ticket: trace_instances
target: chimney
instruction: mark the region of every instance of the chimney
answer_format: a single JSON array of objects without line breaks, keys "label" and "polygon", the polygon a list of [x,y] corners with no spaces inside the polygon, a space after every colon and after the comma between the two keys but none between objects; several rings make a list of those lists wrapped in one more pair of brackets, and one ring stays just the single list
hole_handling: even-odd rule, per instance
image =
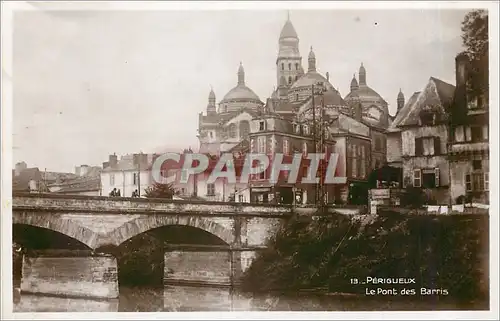
[{"label": "chimney", "polygon": [[108,160],[107,162],[103,162],[102,164],[102,168],[104,169],[110,166],[110,164]]},{"label": "chimney", "polygon": [[27,169],[27,164],[23,161],[24,162],[20,162],[16,163],[15,168],[15,176],[19,176],[21,172]]},{"label": "chimney", "polygon": [[467,77],[467,67],[469,60],[467,55],[463,52],[459,54],[458,54],[455,59],[456,67],[456,85],[457,87],[466,85]]},{"label": "chimney", "polygon": [[116,153],[112,154],[114,155],[109,155],[109,166],[114,167],[112,166],[116,166],[118,161],[118,156],[117,158]]},{"label": "chimney", "polygon": [[88,174],[88,169],[89,171],[88,165],[81,165],[80,168],[80,176],[84,176]]},{"label": "chimney", "polygon": [[326,77],[328,83],[329,80],[329,72],[326,72]]}]

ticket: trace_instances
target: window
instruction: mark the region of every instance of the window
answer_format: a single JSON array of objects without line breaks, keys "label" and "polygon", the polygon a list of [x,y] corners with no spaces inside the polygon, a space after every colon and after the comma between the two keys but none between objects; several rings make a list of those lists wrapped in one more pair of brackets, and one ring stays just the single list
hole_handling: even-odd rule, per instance
[{"label": "window", "polygon": [[488,191],[489,189],[489,175],[488,173],[484,173],[478,172],[479,173],[475,173],[467,174],[465,179],[466,183],[466,191],[469,192],[477,192]]},{"label": "window", "polygon": [[266,151],[266,137],[258,137],[258,148],[257,152],[261,154],[264,154]]},{"label": "window", "polygon": [[244,138],[248,137],[248,136],[250,132],[250,126],[248,121],[244,120],[239,123],[239,128],[240,138]]},{"label": "window", "polygon": [[288,139],[284,138],[283,141],[283,152],[285,155],[289,155],[289,143]]},{"label": "window", "polygon": [[488,140],[489,138],[489,126],[487,125],[485,125],[481,128],[483,128],[483,138],[484,140]]},{"label": "window", "polygon": [[260,121],[259,124],[259,130],[261,131],[265,130],[265,121]]},{"label": "window", "polygon": [[472,163],[473,170],[481,170],[482,168],[482,161],[480,160],[473,160]]},{"label": "window", "polygon": [[350,145],[350,153],[352,158],[351,165],[352,171],[351,169],[352,175],[352,177],[355,178],[358,176],[358,159],[357,154],[356,145]]},{"label": "window", "polygon": [[210,138],[213,138],[213,134],[214,133],[210,132],[209,133]]},{"label": "window", "polygon": [[114,186],[115,184],[115,178],[114,174],[110,174],[110,186]]},{"label": "window", "polygon": [[258,178],[262,180],[264,180],[266,177],[265,166],[263,164],[259,164],[259,171],[262,171],[258,174]]},{"label": "window", "polygon": [[474,109],[478,108],[478,100],[476,96],[475,98],[471,99],[467,102],[467,105],[469,109]]},{"label": "window", "polygon": [[440,138],[438,137],[423,137],[421,138],[416,138],[415,141],[415,156],[425,156],[436,155],[440,154]]},{"label": "window", "polygon": [[420,115],[421,124],[424,125],[430,126],[434,125],[435,118],[435,114],[430,112],[422,112]]},{"label": "window", "polygon": [[292,78],[290,75],[288,79],[288,84],[291,85],[292,83]]},{"label": "window", "polygon": [[309,127],[308,125],[304,125],[303,129],[304,135],[309,135]]},{"label": "window", "polygon": [[282,63],[281,66],[281,70],[284,70],[284,63]]},{"label": "window", "polygon": [[422,179],[422,174],[420,169],[414,169],[413,176],[413,186],[416,187],[421,187],[422,183],[421,181]]},{"label": "window", "polygon": [[138,180],[137,173],[133,173],[133,185],[137,185],[138,184]]},{"label": "window", "polygon": [[483,132],[482,127],[476,126],[472,126],[471,129],[471,141],[474,142],[479,142],[483,140]]},{"label": "window", "polygon": [[[295,100],[298,101],[299,99],[299,94],[296,94],[295,96]],[[296,80],[297,80],[297,79],[296,78]]]},{"label": "window", "polygon": [[458,142],[463,142],[464,140],[464,126],[457,126],[455,129],[455,141]]},{"label": "window", "polygon": [[376,137],[375,140],[375,150],[377,151],[381,151],[382,149],[382,141],[380,137]]},{"label": "window", "polygon": [[[295,76],[295,81],[299,80],[298,79],[298,76]],[[297,96],[298,96],[298,95],[297,94]]]},{"label": "window", "polygon": [[295,63],[295,70],[299,70],[299,64],[297,63]]},{"label": "window", "polygon": [[240,203],[244,202],[244,196],[243,195],[239,195],[238,198]]},{"label": "window", "polygon": [[440,186],[440,170],[439,168],[435,168],[434,170],[435,178],[435,185],[436,187]]},{"label": "window", "polygon": [[292,64],[290,63],[288,63],[288,70],[292,70]]},{"label": "window", "polygon": [[215,184],[211,183],[213,184],[207,184],[207,196],[215,196]]},{"label": "window", "polygon": [[466,128],[465,126],[465,141],[471,141],[471,127],[467,126]]},{"label": "window", "polygon": [[186,191],[186,189],[185,188],[181,188],[181,194],[183,194],[184,195]]},{"label": "window", "polygon": [[228,130],[228,134],[230,138],[235,138],[237,136],[236,131],[236,125],[233,123],[229,125]]},{"label": "window", "polygon": [[423,155],[427,156],[428,155],[434,155],[434,142],[433,138],[424,138],[422,141],[423,151]]}]

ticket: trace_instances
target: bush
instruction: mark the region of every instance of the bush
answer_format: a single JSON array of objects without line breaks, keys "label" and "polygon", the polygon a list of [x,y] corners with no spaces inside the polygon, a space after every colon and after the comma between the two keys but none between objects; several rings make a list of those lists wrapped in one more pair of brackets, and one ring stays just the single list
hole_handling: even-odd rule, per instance
[{"label": "bush", "polygon": [[364,226],[340,215],[309,220],[294,218],[278,231],[270,241],[269,247],[256,258],[243,277],[243,289],[252,292],[275,290],[294,291],[301,289],[326,289],[332,292],[349,292],[364,291],[363,287],[354,287],[349,283],[352,277],[363,278],[368,276],[387,277],[407,277],[417,278],[415,288],[423,287],[446,288],[453,297],[467,299],[483,297],[488,296],[487,283],[487,272],[482,268],[488,255],[487,251],[488,237],[483,231],[488,231],[488,218],[484,216],[445,216],[438,218],[434,216],[409,216],[391,215],[378,218]]}]

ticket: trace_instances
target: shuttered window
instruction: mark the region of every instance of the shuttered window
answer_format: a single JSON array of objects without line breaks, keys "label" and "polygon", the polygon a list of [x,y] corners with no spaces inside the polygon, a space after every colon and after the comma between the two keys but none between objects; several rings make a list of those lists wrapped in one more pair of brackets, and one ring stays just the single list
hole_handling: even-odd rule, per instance
[{"label": "shuttered window", "polygon": [[421,181],[422,173],[420,169],[414,169],[413,176],[413,186],[416,187],[421,187]]},{"label": "shuttered window", "polygon": [[439,168],[435,168],[434,170],[435,174],[435,186],[438,187],[440,186],[440,170]]}]

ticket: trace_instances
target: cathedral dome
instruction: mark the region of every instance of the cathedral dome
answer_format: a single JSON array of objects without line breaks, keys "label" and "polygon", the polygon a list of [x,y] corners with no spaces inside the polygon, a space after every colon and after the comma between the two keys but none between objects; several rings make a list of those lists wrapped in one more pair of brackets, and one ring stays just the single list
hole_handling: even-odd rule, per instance
[{"label": "cathedral dome", "polygon": [[359,72],[359,85],[355,87],[354,80],[351,84],[351,92],[343,99],[347,102],[357,100],[361,103],[363,111],[363,119],[365,122],[375,126],[383,127],[387,127],[388,123],[388,104],[376,91],[368,86],[366,80],[366,69],[362,63]]},{"label": "cathedral dome", "polygon": [[263,103],[253,90],[246,86],[245,81],[245,73],[241,62],[238,71],[238,84],[227,93],[219,104],[219,112],[223,113],[230,112],[237,112],[245,108],[253,110],[257,110],[264,105]]},{"label": "cathedral dome", "polygon": [[231,89],[224,97],[222,101],[222,102],[232,100],[255,100],[260,101],[260,98],[256,95],[254,91],[245,85],[237,85],[237,86]]},{"label": "cathedral dome", "polygon": [[[374,100],[378,100],[381,102],[385,102],[385,100],[374,90],[366,85],[360,85],[357,89],[356,91],[357,95],[361,98],[371,99]],[[352,91],[344,98],[347,99],[353,96],[353,91]]]},{"label": "cathedral dome", "polygon": [[333,87],[326,78],[319,73],[315,71],[311,71],[313,72],[308,72],[297,80],[291,87],[291,89],[293,89],[307,87],[311,88],[312,85],[322,81],[324,85],[325,85],[327,90],[331,90],[335,89]]}]

